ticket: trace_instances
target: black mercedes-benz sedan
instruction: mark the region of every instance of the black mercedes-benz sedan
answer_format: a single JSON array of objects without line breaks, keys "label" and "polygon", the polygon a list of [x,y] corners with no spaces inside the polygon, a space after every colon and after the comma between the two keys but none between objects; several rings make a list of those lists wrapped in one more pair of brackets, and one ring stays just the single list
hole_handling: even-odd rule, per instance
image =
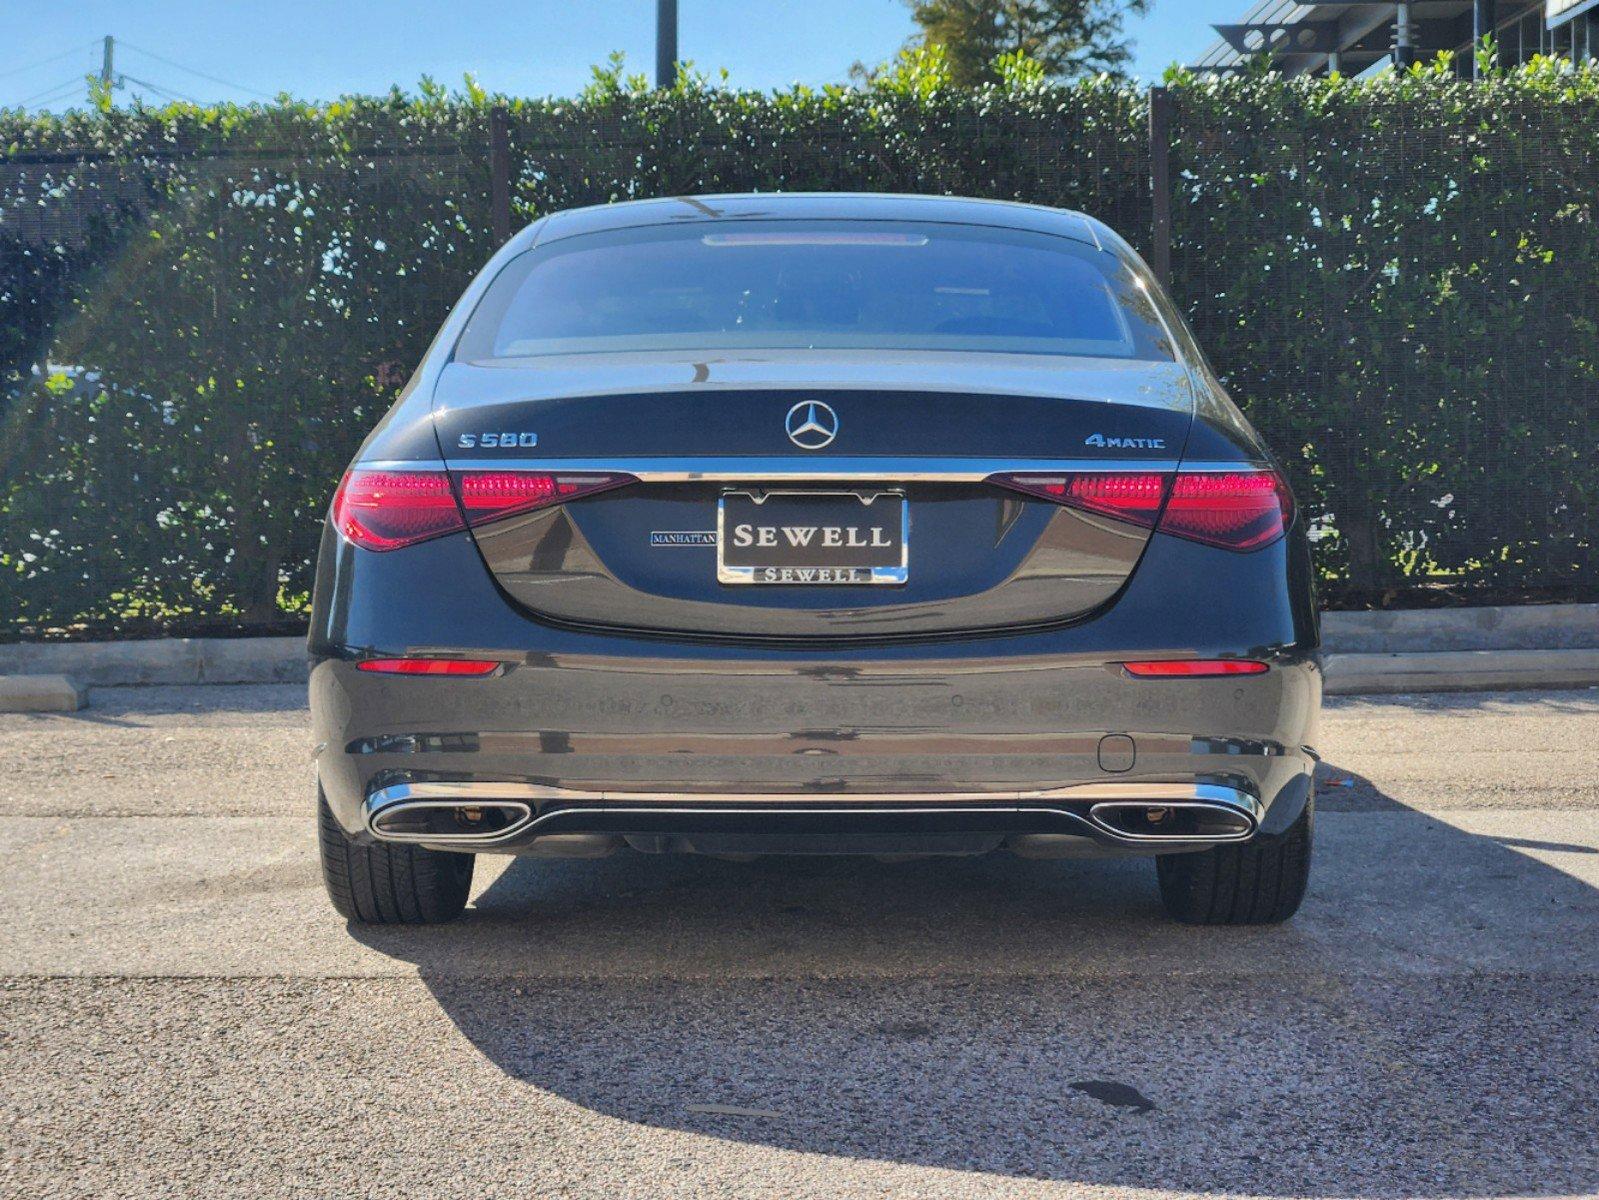
[{"label": "black mercedes-benz sedan", "polygon": [[1309,873],[1320,656],[1308,545],[1280,469],[1220,386],[1175,307],[1128,244],[1095,219],[1047,207],[920,196],[787,194],[673,198],[554,213],[513,237],[464,293],[395,406],[369,435],[336,490],[320,552],[310,643],[323,868],[335,908],[357,922],[439,922],[464,910],[476,853],[584,857],[624,853],[1153,856],[1167,910],[1190,923],[1274,923],[1298,909]]}]

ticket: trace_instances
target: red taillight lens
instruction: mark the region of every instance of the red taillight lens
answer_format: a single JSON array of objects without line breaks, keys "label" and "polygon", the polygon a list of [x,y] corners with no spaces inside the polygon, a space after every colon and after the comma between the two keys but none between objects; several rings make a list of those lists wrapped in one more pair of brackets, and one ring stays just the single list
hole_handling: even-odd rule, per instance
[{"label": "red taillight lens", "polygon": [[357,663],[358,669],[369,672],[414,675],[453,676],[483,676],[493,673],[500,665],[497,661],[479,660],[427,658],[389,658],[362,660]]},{"label": "red taillight lens", "polygon": [[632,482],[632,476],[609,474],[559,474],[504,471],[473,471],[460,473],[453,482],[443,471],[371,470],[356,468],[347,473],[333,500],[333,520],[341,535],[362,548],[379,551],[392,550],[514,514],[560,503]]},{"label": "red taillight lens", "polygon": [[992,482],[1065,505],[1230,550],[1245,551],[1261,548],[1282,536],[1292,520],[1292,501],[1285,483],[1275,472],[1242,470],[1226,472],[1182,472],[1173,476],[1156,473],[1084,473],[1064,476],[1002,475],[992,477]]},{"label": "red taillight lens", "polygon": [[512,471],[468,471],[456,475],[461,502],[469,524],[476,525],[519,513],[566,502],[633,482],[632,476],[616,474],[559,474]]},{"label": "red taillight lens", "polygon": [[361,470],[347,472],[333,500],[332,518],[340,534],[358,546],[377,551],[391,550],[466,528],[448,479],[444,472]]},{"label": "red taillight lens", "polygon": [[1139,472],[1102,474],[1089,473],[1066,476],[1005,475],[995,477],[994,482],[1075,508],[1093,512],[1145,526],[1153,526],[1160,511],[1168,477],[1158,473]]},{"label": "red taillight lens", "polygon": [[1159,513],[1165,490],[1165,476],[1149,473],[1084,475],[1073,476],[1068,485],[1065,502],[1079,508],[1148,526],[1153,525]]},{"label": "red taillight lens", "polygon": [[1261,674],[1270,670],[1267,663],[1251,660],[1159,660],[1139,662],[1128,662],[1121,664],[1128,674],[1142,678],[1194,678]]},{"label": "red taillight lens", "polygon": [[1286,486],[1276,473],[1269,471],[1250,472],[1178,473],[1159,526],[1160,531],[1236,551],[1257,549],[1281,537],[1291,521],[1291,498]]}]

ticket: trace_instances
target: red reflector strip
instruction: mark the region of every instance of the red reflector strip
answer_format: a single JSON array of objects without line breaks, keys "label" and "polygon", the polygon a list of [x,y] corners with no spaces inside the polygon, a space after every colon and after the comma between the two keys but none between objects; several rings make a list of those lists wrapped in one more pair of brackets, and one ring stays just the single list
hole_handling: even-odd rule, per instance
[{"label": "red reflector strip", "polygon": [[1270,670],[1267,663],[1251,660],[1158,660],[1138,662],[1126,662],[1121,664],[1128,674],[1142,678],[1195,678],[1261,674]]},{"label": "red reflector strip", "polygon": [[497,670],[500,665],[497,661],[481,660],[427,658],[389,658],[362,660],[357,663],[358,669],[369,672],[414,675],[449,676],[486,676]]}]

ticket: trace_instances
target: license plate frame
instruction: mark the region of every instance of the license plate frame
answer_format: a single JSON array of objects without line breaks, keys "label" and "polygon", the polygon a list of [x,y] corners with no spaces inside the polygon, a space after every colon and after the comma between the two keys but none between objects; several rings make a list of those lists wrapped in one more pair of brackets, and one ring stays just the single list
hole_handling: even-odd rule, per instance
[{"label": "license plate frame", "polygon": [[[720,493],[717,512],[717,580],[721,584],[756,586],[902,586],[908,581],[910,509],[904,490],[895,488],[840,489],[730,488]],[[749,501],[759,510],[776,499],[779,506],[804,512],[794,501],[835,502],[846,497],[858,502],[863,513],[870,512],[879,504],[898,505],[898,512],[868,529],[875,540],[883,529],[897,530],[897,546],[881,547],[885,554],[838,553],[832,561],[776,561],[783,558],[791,560],[831,549],[841,552],[880,549],[870,541],[865,545],[797,546],[781,544],[787,530],[778,519],[779,545],[736,546],[730,540],[729,501]],[[838,559],[865,557],[888,561],[846,562]],[[820,535],[828,526],[814,524],[810,526]],[[730,550],[739,561],[728,562]],[[767,562],[750,562],[751,558],[766,558]],[[778,552],[770,554],[752,553],[763,550]]]}]

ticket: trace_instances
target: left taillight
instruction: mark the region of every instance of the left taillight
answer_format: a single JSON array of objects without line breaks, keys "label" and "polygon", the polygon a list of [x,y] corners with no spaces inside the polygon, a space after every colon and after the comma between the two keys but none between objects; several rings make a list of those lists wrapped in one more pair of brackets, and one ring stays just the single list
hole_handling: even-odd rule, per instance
[{"label": "left taillight", "polygon": [[452,476],[442,471],[415,471],[354,468],[345,475],[334,497],[331,516],[340,534],[356,545],[375,551],[393,550],[512,515],[570,501],[632,482],[632,476],[595,473],[574,474],[510,471],[465,471]]},{"label": "left taillight", "polygon": [[474,526],[524,512],[572,501],[634,482],[633,477],[625,474],[597,473],[543,473],[512,471],[466,471],[456,475],[460,499],[468,524]]},{"label": "left taillight", "polygon": [[455,499],[448,476],[442,471],[400,471],[353,469],[346,474],[334,496],[331,517],[339,533],[357,546],[376,551],[389,551],[466,528]]}]

